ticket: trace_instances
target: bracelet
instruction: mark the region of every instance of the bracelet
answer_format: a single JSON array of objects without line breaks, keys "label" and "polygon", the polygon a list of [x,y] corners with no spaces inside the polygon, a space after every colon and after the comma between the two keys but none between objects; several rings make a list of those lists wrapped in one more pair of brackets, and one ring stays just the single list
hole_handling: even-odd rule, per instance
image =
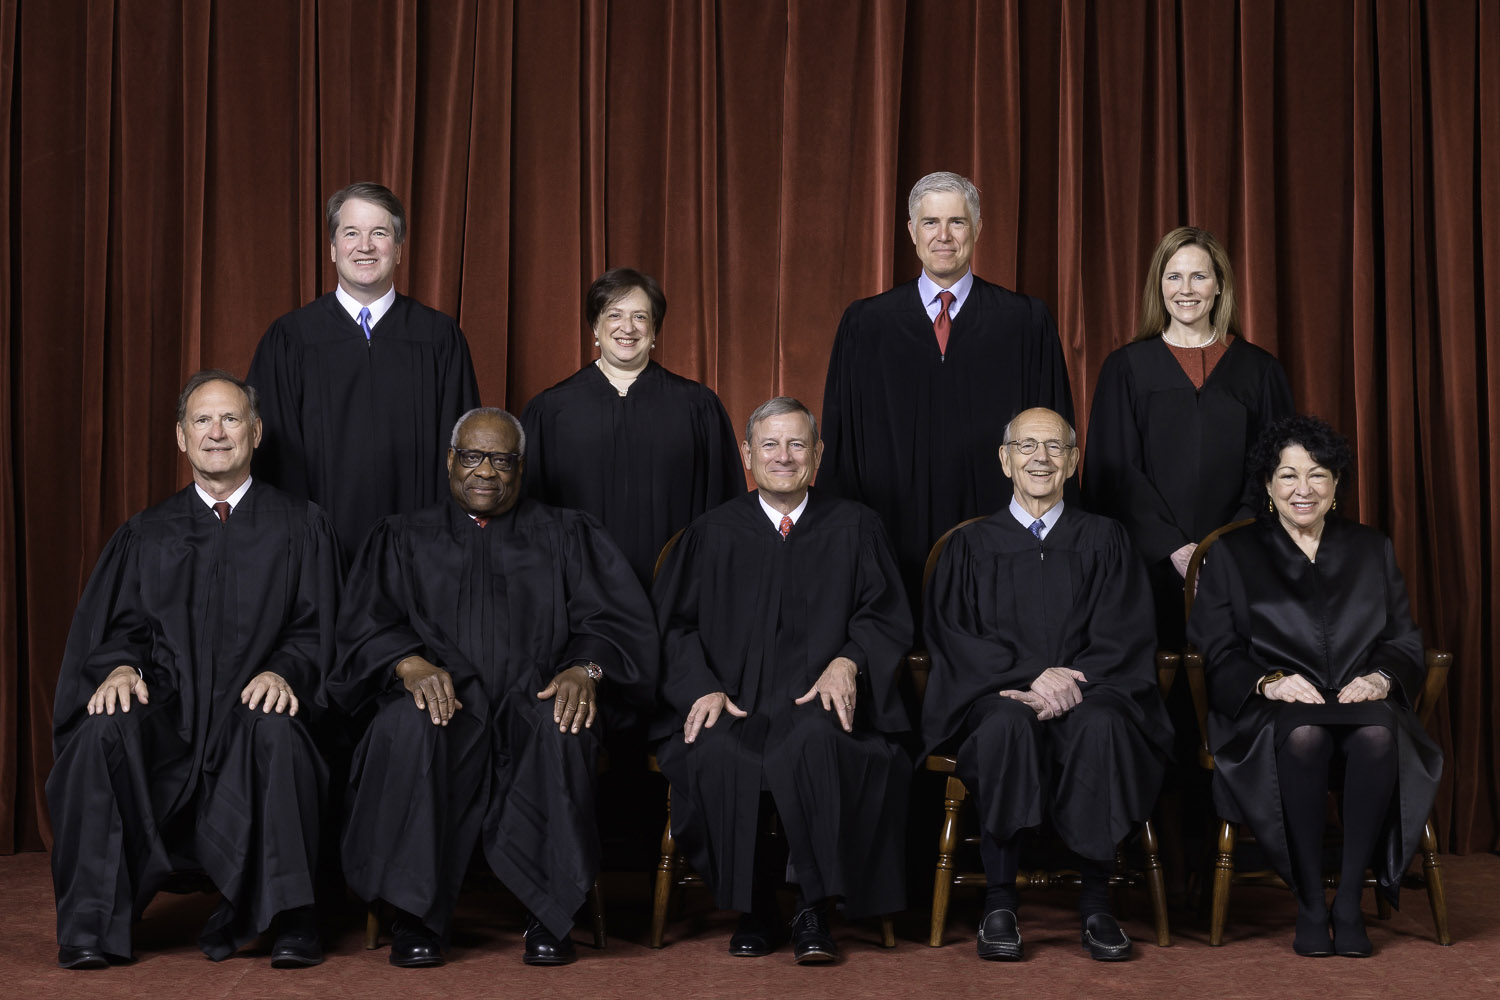
[{"label": "bracelet", "polygon": [[1281,671],[1277,671],[1264,676],[1255,684],[1255,693],[1261,696],[1265,696],[1265,689],[1268,684],[1283,679],[1287,675]]},{"label": "bracelet", "polygon": [[580,664],[586,671],[590,679],[596,682],[601,681],[604,675],[602,667],[591,661],[584,664]]}]

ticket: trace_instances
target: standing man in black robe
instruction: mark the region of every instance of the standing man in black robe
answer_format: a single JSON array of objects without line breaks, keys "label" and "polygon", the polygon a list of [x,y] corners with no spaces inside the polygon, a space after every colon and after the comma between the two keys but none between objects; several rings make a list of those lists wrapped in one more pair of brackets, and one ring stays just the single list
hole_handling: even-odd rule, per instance
[{"label": "standing man in black robe", "polygon": [[403,203],[383,185],[361,182],[342,189],[328,200],[326,218],[330,255],[339,276],[336,290],[274,321],[258,345],[247,379],[261,394],[265,434],[255,462],[256,475],[289,492],[316,501],[331,514],[346,562],[379,516],[407,512],[438,502],[445,494],[441,459],[444,437],[459,415],[478,404],[479,394],[467,343],[456,320],[394,291],[394,272],[402,257],[407,225]]},{"label": "standing man in black robe", "polygon": [[1023,408],[1045,405],[1072,421],[1073,408],[1065,361],[1053,319],[1043,302],[973,276],[969,263],[982,228],[979,193],[969,179],[946,171],[923,176],[910,192],[908,230],[924,269],[916,279],[850,305],[843,315],[832,350],[823,402],[827,455],[818,485],[828,492],[864,503],[879,513],[892,537],[914,612],[920,610],[921,576],[927,554],[937,538],[960,521],[993,511],[1007,501],[1011,490],[994,459],[1002,426]]},{"label": "standing man in black robe", "polygon": [[872,510],[809,489],[823,450],[812,413],[798,401],[780,396],[758,407],[748,422],[741,456],[759,488],[710,511],[690,525],[670,554],[652,591],[664,644],[663,695],[671,710],[657,758],[672,787],[672,832],[695,868],[713,888],[719,905],[743,913],[729,950],[735,956],[769,955],[782,935],[758,823],[763,789],[768,789],[782,822],[798,899],[791,934],[797,963],[831,962],[839,956],[825,916],[829,897],[843,897],[850,917],[904,909],[903,846],[911,763],[890,736],[910,729],[895,686],[898,666],[911,641],[911,621],[885,531]]},{"label": "standing man in black robe", "polygon": [[982,828],[981,853],[989,886],[977,942],[980,958],[1019,960],[1022,942],[1017,924],[1017,834],[1048,817],[1062,841],[1082,858],[1082,944],[1096,960],[1128,959],[1132,944],[1107,909],[1107,885],[1117,844],[1150,815],[1160,785],[1172,731],[1155,682],[1152,601],[1142,568],[1121,525],[1063,502],[1064,485],[1079,461],[1073,428],[1054,411],[1032,408],[1008,424],[999,460],[1015,485],[1009,507],[952,535],[928,585],[925,635],[933,663],[922,715],[928,751],[956,748],[957,776],[974,792]]},{"label": "standing man in black robe", "polygon": [[45,786],[55,835],[52,863],[58,911],[59,966],[95,969],[132,956],[131,927],[172,870],[200,866],[224,896],[199,938],[205,954],[218,961],[273,927],[272,966],[294,969],[323,961],[312,902],[325,771],[302,720],[321,698],[322,683],[333,656],[340,565],[332,525],[320,508],[250,477],[251,456],[262,435],[254,390],[225,371],[208,370],[192,375],[178,400],[177,442],[193,469],[193,485],[129,520],[110,540],[80,601],[69,636],[54,701],[54,767]]},{"label": "standing man in black robe", "polygon": [[656,684],[658,645],[649,603],[623,554],[591,516],[519,498],[526,442],[519,420],[503,410],[483,407],[463,415],[455,426],[447,459],[451,500],[377,523],[355,560],[339,629],[339,663],[329,685],[331,699],[351,714],[369,701],[377,711],[353,758],[349,820],[342,847],[346,883],[360,897],[396,907],[390,964],[405,968],[439,965],[453,909],[476,842],[495,873],[529,910],[524,961],[534,965],[563,965],[576,957],[568,932],[598,869],[599,841],[595,818],[596,756],[603,724],[598,696],[616,706],[648,704]]}]

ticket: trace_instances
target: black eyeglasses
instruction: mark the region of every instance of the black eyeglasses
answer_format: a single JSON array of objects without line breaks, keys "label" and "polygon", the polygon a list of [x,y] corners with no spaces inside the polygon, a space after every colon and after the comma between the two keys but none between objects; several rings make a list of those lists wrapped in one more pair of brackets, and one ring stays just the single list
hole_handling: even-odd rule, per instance
[{"label": "black eyeglasses", "polygon": [[520,453],[490,452],[462,449],[455,449],[454,453],[459,464],[465,468],[477,468],[487,457],[494,471],[501,473],[508,473],[514,470],[521,457]]},{"label": "black eyeglasses", "polygon": [[1024,455],[1034,454],[1039,446],[1044,447],[1049,456],[1058,457],[1066,450],[1075,446],[1054,439],[1042,442],[1030,438],[1021,440],[1004,442],[1008,446],[1013,447],[1020,453]]}]

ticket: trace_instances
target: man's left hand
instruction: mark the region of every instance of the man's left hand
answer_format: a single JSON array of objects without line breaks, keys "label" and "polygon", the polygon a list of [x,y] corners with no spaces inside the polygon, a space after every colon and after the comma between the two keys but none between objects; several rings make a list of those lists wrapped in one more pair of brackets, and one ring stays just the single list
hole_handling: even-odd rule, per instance
[{"label": "man's left hand", "polygon": [[822,705],[825,710],[836,710],[843,729],[852,733],[855,714],[858,666],[848,657],[836,657],[825,669],[816,683],[800,698],[795,699],[795,704],[800,705],[808,703],[815,697],[821,697]]},{"label": "man's left hand", "polygon": [[1339,703],[1348,704],[1370,701],[1384,700],[1390,692],[1391,680],[1379,671],[1354,678],[1339,692],[1337,699]]},{"label": "man's left hand", "polygon": [[266,715],[273,712],[295,716],[299,709],[299,702],[289,685],[282,676],[273,671],[264,671],[253,678],[243,690],[239,700],[253,712],[259,704]]},{"label": "man's left hand", "polygon": [[561,732],[577,733],[581,727],[590,729],[596,717],[597,706],[595,698],[596,685],[585,667],[575,666],[566,669],[555,676],[546,688],[537,694],[539,701],[555,697],[554,718]]}]

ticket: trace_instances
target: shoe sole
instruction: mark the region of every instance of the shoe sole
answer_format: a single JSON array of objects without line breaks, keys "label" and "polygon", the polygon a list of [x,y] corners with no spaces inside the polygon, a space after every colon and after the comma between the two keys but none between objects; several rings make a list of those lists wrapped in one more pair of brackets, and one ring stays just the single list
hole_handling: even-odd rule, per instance
[{"label": "shoe sole", "polygon": [[392,958],[388,964],[398,968],[427,968],[440,966],[444,964],[444,960],[440,956],[435,958],[426,958],[399,960]]},{"label": "shoe sole", "polygon": [[987,961],[1020,961],[1023,956],[1022,949],[1018,946],[1013,948],[1005,945],[997,946],[992,945],[988,948],[983,948],[978,951],[978,957]]},{"label": "shoe sole", "polygon": [[828,964],[838,961],[838,952],[830,952],[819,949],[806,952],[795,956],[795,962],[800,965],[815,964]]},{"label": "shoe sole", "polygon": [[324,958],[320,956],[315,958],[300,956],[285,955],[273,957],[270,964],[272,968],[285,969],[293,969],[313,967],[322,964]]},{"label": "shoe sole", "polygon": [[108,969],[109,965],[107,959],[101,958],[89,957],[66,964],[59,962],[59,968],[63,969],[84,971]]}]

